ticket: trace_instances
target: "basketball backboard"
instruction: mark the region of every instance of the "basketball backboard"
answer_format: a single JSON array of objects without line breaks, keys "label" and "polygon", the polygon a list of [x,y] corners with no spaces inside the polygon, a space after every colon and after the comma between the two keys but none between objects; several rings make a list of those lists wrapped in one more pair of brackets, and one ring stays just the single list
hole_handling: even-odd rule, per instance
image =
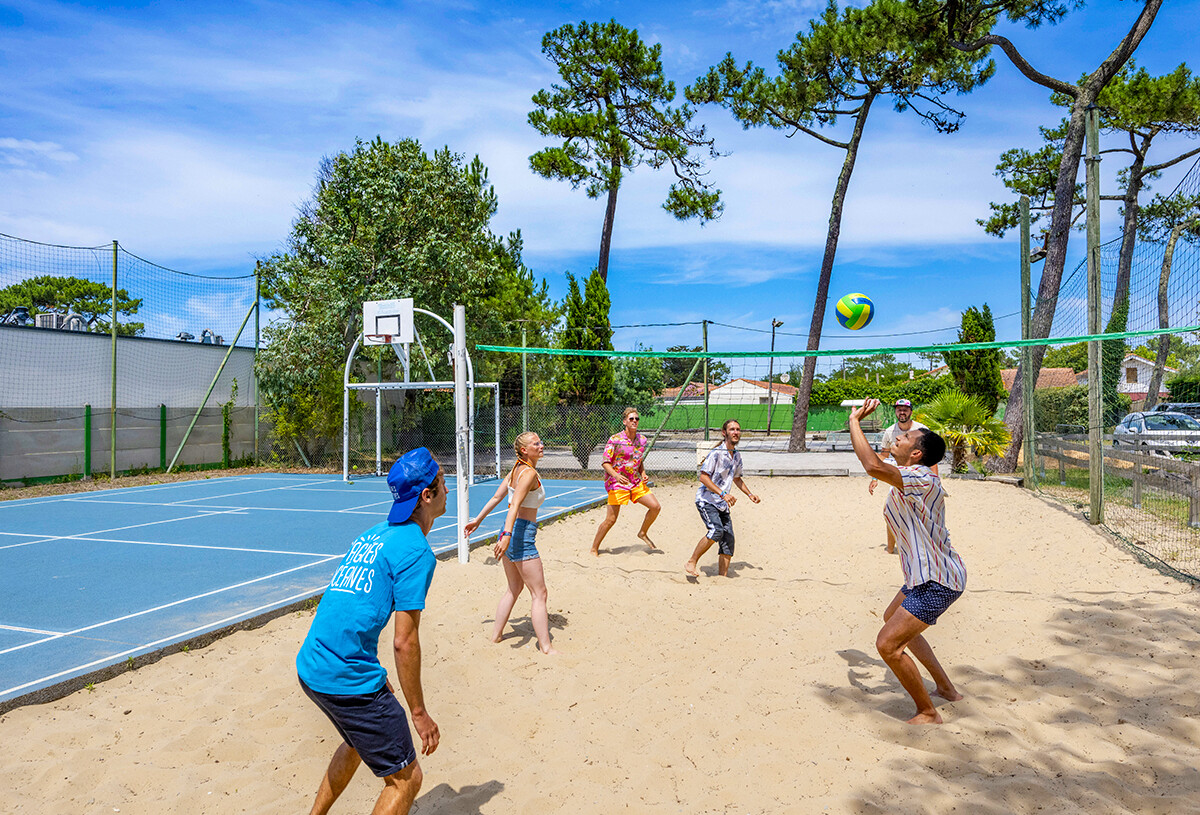
[{"label": "basketball backboard", "polygon": [[412,297],[387,300],[363,301],[363,345],[368,346],[401,343],[412,343],[414,339],[414,306]]}]

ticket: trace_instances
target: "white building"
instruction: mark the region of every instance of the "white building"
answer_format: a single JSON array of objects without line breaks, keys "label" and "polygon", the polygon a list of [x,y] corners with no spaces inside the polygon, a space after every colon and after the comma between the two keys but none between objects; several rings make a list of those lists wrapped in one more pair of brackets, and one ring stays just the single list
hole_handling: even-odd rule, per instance
[{"label": "white building", "polygon": [[[766,381],[737,378],[720,385],[709,385],[709,405],[740,405],[767,404],[768,400],[776,405],[792,405],[798,388],[777,382],[769,385]],[[679,404],[702,404],[704,400],[703,383],[691,382],[687,387]],[[660,398],[667,403],[673,402],[681,388],[669,388],[664,390]]]},{"label": "white building", "polygon": [[[1155,364],[1153,360],[1146,359],[1136,354],[1130,352],[1125,355],[1118,384],[1118,392],[1129,395],[1133,402],[1144,401],[1147,397],[1151,377]],[[1164,382],[1176,373],[1178,369],[1168,366],[1164,366],[1159,392],[1159,399],[1169,398],[1169,394]],[[1086,385],[1088,378],[1086,370],[1077,375],[1078,384]]]}]

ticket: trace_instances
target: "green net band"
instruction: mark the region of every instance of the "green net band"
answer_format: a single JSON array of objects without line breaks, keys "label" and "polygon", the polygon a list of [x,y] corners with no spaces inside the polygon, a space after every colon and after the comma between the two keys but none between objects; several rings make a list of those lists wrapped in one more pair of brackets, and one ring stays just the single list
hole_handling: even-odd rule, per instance
[{"label": "green net band", "polygon": [[648,350],[632,351],[540,348],[515,346],[475,345],[478,351],[559,356],[621,357],[636,358],[701,358],[836,357],[886,353],[892,354],[976,350],[1064,345],[1090,341],[1109,341],[1190,333],[1200,331],[1200,325],[1125,332],[1017,340],[875,348],[830,349],[786,351],[718,352],[673,352]]}]

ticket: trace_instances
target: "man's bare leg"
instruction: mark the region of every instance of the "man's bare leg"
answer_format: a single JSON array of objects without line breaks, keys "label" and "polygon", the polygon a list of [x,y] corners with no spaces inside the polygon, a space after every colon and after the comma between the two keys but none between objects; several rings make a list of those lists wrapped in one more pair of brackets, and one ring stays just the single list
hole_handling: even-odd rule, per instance
[{"label": "man's bare leg", "polygon": [[706,537],[702,537],[698,543],[692,556],[685,566],[685,572],[689,575],[695,577],[699,577],[698,564],[699,560],[715,542]]},{"label": "man's bare leg", "polygon": [[355,750],[344,742],[336,749],[318,790],[316,799],[311,810],[311,815],[325,815],[349,783],[361,763],[361,759]]},{"label": "man's bare leg", "polygon": [[[919,662],[926,667],[936,684],[935,694],[949,701],[960,701],[964,696],[957,690],[937,659],[931,647],[922,635],[917,635],[908,645],[908,649]],[[885,611],[884,616],[885,623],[890,619],[902,603],[905,597],[904,592],[899,592]]]},{"label": "man's bare leg", "polygon": [[422,784],[423,774],[417,761],[415,760],[397,773],[387,776],[383,779],[385,786],[372,811],[372,815],[405,815],[409,812]]},{"label": "man's bare leg", "polygon": [[657,499],[651,494],[646,494],[637,502],[647,508],[647,512],[637,536],[652,549],[657,548],[648,535],[649,530],[661,511],[661,505]]},{"label": "man's bare leg", "polygon": [[917,707],[917,714],[907,721],[911,724],[924,724],[943,723],[940,715],[934,706],[929,694],[925,687],[916,662],[904,652],[908,645],[927,628],[926,624],[901,607],[896,609],[877,636],[876,646],[880,655],[896,676]]},{"label": "man's bare leg", "polygon": [[591,553],[598,557],[601,543],[609,531],[616,522],[619,516],[620,506],[608,504],[605,518],[601,522],[592,542]]},{"label": "man's bare leg", "polygon": [[718,559],[718,572],[719,576],[727,576],[732,557],[731,555],[719,554]]}]

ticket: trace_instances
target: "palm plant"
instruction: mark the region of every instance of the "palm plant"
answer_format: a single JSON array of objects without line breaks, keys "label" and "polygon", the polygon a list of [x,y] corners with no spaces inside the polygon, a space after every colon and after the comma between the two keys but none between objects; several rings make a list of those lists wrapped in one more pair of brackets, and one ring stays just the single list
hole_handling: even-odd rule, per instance
[{"label": "palm plant", "polygon": [[992,415],[979,400],[956,389],[947,389],[931,402],[926,405],[913,417],[943,437],[952,452],[952,467],[954,472],[964,472],[966,468],[965,461],[967,449],[971,449],[977,457],[1002,455],[1010,442],[1010,433],[1004,422]]}]

